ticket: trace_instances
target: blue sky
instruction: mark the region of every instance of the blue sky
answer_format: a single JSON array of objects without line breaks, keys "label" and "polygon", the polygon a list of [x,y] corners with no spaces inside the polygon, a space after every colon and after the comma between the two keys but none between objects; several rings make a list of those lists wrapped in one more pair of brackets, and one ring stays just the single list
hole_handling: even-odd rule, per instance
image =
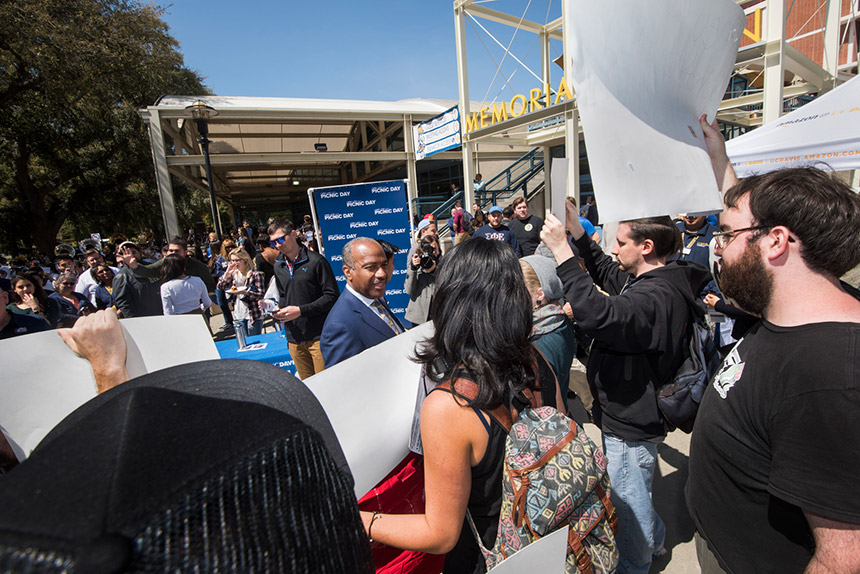
[{"label": "blue sky", "polygon": [[[454,100],[458,97],[454,16],[451,0],[375,0],[371,2],[328,0],[309,2],[262,0],[231,1],[215,0],[203,4],[181,0],[165,8],[164,18],[185,57],[186,65],[198,71],[215,94],[227,96],[261,96],[380,100],[395,100],[418,97]],[[471,21],[467,25],[471,99],[509,99],[514,92],[504,87],[501,74],[492,79],[505,51]],[[541,23],[560,17],[560,0],[496,0],[483,3],[490,8]],[[512,51],[537,74],[541,72],[535,35],[519,31],[514,40]],[[502,74],[513,79],[514,90],[524,92],[540,83],[509,56],[502,66]],[[505,46],[511,41],[515,29],[480,21]],[[553,71],[553,82],[561,78],[560,68]],[[556,43],[554,55],[561,51],[560,43]]]}]

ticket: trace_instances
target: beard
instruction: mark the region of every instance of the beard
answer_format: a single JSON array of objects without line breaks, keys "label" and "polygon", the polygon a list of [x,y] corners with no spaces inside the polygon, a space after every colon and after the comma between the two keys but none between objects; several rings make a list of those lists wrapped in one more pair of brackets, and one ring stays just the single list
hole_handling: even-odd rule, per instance
[{"label": "beard", "polygon": [[773,289],[773,275],[765,266],[758,251],[748,244],[745,249],[743,254],[737,262],[729,264],[723,259],[718,279],[718,286],[723,294],[737,304],[740,308],[748,313],[761,317],[770,303]]}]

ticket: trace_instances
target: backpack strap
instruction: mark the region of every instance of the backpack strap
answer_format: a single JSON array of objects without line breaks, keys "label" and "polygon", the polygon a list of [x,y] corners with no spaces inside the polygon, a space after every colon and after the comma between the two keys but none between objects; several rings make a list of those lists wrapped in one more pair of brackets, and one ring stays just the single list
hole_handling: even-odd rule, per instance
[{"label": "backpack strap", "polygon": [[546,378],[550,378],[554,385],[555,391],[556,409],[567,417],[568,413],[566,397],[562,397],[558,379],[548,360],[540,349],[536,346],[532,344],[532,349],[537,353],[535,365],[536,383],[540,383],[540,373],[542,372],[549,377],[544,378],[544,384],[546,384]]},{"label": "backpack strap", "polygon": [[590,557],[582,543],[582,539],[573,528],[569,528],[568,533],[568,554],[572,551],[575,557],[577,571],[581,574],[594,574],[593,565]]},{"label": "backpack strap", "polygon": [[[586,532],[581,535],[576,532],[573,528],[569,528],[568,537],[568,553],[572,552],[575,556],[577,569],[580,574],[593,574],[593,563],[582,542],[582,541],[591,531]],[[618,522],[617,514],[609,496],[600,484],[596,484],[594,491],[602,502],[603,508],[598,518],[594,523],[592,530],[605,515],[610,528],[613,534],[617,534]]]},{"label": "backpack strap", "polygon": [[[450,393],[456,397],[460,397],[470,402],[474,400],[477,396],[478,390],[477,384],[473,381],[469,379],[461,377],[454,379],[453,386],[451,380],[446,381],[437,386],[434,390],[438,389]],[[494,418],[504,427],[506,431],[509,431],[513,423],[513,417],[509,408],[503,404],[487,412]],[[487,425],[481,416],[476,414],[486,429]]]}]

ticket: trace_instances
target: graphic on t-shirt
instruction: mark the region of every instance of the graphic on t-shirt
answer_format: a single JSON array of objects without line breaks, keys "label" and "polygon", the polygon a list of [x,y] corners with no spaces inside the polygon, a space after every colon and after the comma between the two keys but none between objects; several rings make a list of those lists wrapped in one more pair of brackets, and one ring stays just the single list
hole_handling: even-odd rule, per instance
[{"label": "graphic on t-shirt", "polygon": [[726,398],[729,390],[740,380],[743,372],[745,363],[741,362],[740,356],[738,348],[743,340],[742,338],[727,356],[713,380],[713,386],[723,400]]},{"label": "graphic on t-shirt", "polygon": [[525,224],[524,229],[527,232],[533,231],[531,230],[535,227],[530,223],[526,225]]}]

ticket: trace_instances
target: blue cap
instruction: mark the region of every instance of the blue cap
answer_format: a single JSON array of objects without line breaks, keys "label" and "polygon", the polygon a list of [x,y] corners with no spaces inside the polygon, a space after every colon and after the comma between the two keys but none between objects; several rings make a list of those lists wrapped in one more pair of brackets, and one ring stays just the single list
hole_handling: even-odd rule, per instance
[{"label": "blue cap", "polygon": [[433,220],[429,219],[422,219],[417,226],[417,230],[419,233],[425,228],[432,224],[436,224]]},{"label": "blue cap", "polygon": [[503,211],[499,206],[495,206],[494,204],[494,206],[490,208],[489,213],[491,214],[495,212],[502,213]]}]

